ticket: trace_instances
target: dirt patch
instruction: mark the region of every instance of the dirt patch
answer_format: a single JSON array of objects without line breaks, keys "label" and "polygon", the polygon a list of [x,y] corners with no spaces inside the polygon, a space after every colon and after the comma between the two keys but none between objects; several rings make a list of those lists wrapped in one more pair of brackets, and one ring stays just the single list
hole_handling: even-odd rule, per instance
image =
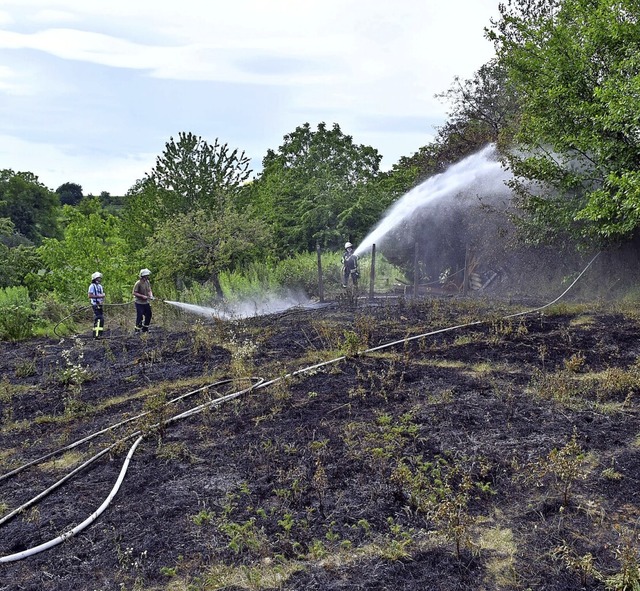
[{"label": "dirt patch", "polygon": [[[640,511],[638,487],[639,378],[637,318],[619,312],[584,306],[562,307],[510,318],[514,309],[475,301],[436,298],[296,311],[240,321],[157,328],[146,337],[112,331],[102,342],[83,337],[0,344],[0,393],[2,474],[105,429],[103,434],[0,481],[0,501],[5,516],[108,445],[114,447],[59,488],[0,527],[0,555],[9,555],[41,544],[85,520],[111,492],[135,432],[144,436],[115,500],[93,525],[59,546],[23,560],[0,565],[4,588],[31,590],[96,589],[451,589],[605,589],[607,577],[626,575],[639,550],[634,528]],[[248,387],[251,377],[258,388],[185,419],[164,423],[171,416]],[[397,341],[395,345],[362,355],[356,352]],[[166,406],[166,402],[192,392],[191,396]]]}]

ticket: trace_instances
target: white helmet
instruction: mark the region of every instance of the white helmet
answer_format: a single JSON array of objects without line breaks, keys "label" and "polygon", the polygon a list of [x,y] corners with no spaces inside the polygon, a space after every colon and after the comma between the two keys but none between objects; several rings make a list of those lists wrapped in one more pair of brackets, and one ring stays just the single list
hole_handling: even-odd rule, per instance
[{"label": "white helmet", "polygon": [[139,277],[143,277],[151,275],[151,271],[149,269],[145,268],[143,269],[141,269],[139,273]]},{"label": "white helmet", "polygon": [[98,272],[96,272],[91,275],[92,282],[93,281],[97,279],[101,279],[103,277],[102,273]]},{"label": "white helmet", "polygon": [[346,242],[345,245],[345,249],[352,248],[353,246],[351,242]]}]

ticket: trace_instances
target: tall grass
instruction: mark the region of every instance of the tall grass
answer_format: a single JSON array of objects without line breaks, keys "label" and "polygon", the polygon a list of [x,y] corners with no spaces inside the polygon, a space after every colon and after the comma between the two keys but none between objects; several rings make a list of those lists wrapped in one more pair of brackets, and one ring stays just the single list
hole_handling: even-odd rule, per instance
[{"label": "tall grass", "polygon": [[[289,294],[302,294],[310,298],[319,297],[318,262],[317,253],[303,253],[273,264],[254,262],[240,270],[222,273],[219,278],[226,299],[231,302],[252,299],[264,298],[267,294],[282,296]],[[341,253],[321,253],[321,262],[324,294],[330,296],[341,290]],[[378,254],[376,260],[376,275],[374,289],[378,292],[388,291],[393,286],[395,278],[404,279],[404,274]],[[181,301],[196,304],[204,305],[215,300],[215,291],[209,283],[193,285],[183,290],[178,296]],[[360,259],[360,283],[362,291],[367,291],[369,287],[371,263],[371,256],[365,256]]]},{"label": "tall grass", "polygon": [[5,340],[16,341],[26,339],[33,335],[33,332],[36,316],[27,288],[22,286],[10,287],[0,289],[0,340]]}]

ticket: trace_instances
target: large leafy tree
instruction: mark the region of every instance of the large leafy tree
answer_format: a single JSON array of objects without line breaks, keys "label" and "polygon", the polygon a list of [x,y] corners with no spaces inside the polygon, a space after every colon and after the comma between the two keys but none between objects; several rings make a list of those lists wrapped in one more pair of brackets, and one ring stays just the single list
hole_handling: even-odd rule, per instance
[{"label": "large leafy tree", "polygon": [[137,272],[137,262],[126,255],[124,242],[119,233],[119,220],[102,209],[98,198],[83,200],[83,210],[70,206],[63,206],[64,235],[63,239],[49,238],[44,240],[38,251],[47,272],[42,280],[66,300],[86,302],[86,296],[91,274],[96,271],[104,273],[104,284],[111,302],[121,300],[129,296],[131,283]]},{"label": "large leafy tree", "polygon": [[197,281],[211,282],[220,298],[224,296],[219,279],[220,272],[240,268],[256,258],[263,258],[264,250],[269,243],[270,235],[267,226],[248,211],[240,211],[228,204],[223,211],[196,209],[176,215],[173,219],[164,221],[150,240],[146,250],[147,258],[158,271],[157,279],[175,283],[186,278]]},{"label": "large leafy tree", "polygon": [[362,226],[340,224],[340,215],[356,202],[364,186],[376,179],[379,174],[380,153],[372,147],[355,144],[351,136],[345,135],[336,123],[330,128],[324,123],[320,123],[314,131],[306,122],[284,137],[284,141],[277,151],[269,150],[263,161],[263,171],[247,192],[248,198],[254,202],[258,210],[273,230],[275,239],[277,256],[283,257],[292,252],[306,251],[315,248],[317,242],[324,246],[335,247],[346,238],[345,233],[352,234],[363,232]]},{"label": "large leafy tree", "polygon": [[16,232],[38,245],[46,237],[54,237],[59,235],[59,229],[57,218],[60,207],[58,195],[38,181],[38,177],[29,172],[15,172],[9,169],[0,171],[0,217],[9,218],[13,224]]},{"label": "large leafy tree", "polygon": [[517,178],[513,186],[519,196],[524,215],[520,222],[531,240],[550,240],[566,233],[583,241],[606,243],[630,237],[636,233],[640,222],[640,55],[640,0],[513,0],[500,7],[501,17],[488,34],[495,42],[499,58],[508,71],[509,81],[519,99],[520,117],[509,162]]},{"label": "large leafy tree", "polygon": [[155,168],[136,184],[128,193],[122,219],[123,233],[131,250],[155,268],[158,280],[182,283],[190,280],[211,281],[219,295],[223,296],[218,277],[220,272],[245,263],[252,257],[262,258],[269,234],[264,223],[253,219],[252,209],[239,199],[244,184],[250,175],[249,160],[244,153],[220,143],[217,139],[212,145],[192,133],[180,133],[177,142],[171,137],[162,155],[157,158]]},{"label": "large leafy tree", "polygon": [[83,191],[81,186],[75,183],[68,182],[59,186],[56,190],[56,192],[59,196],[61,205],[77,205],[83,198]]},{"label": "large leafy tree", "polygon": [[166,144],[164,152],[157,157],[155,167],[127,193],[123,215],[123,228],[125,237],[133,249],[140,248],[159,226],[174,216],[200,209],[210,212],[223,212],[229,203],[234,201],[242,185],[250,176],[249,159],[245,153],[221,143],[216,139],[213,144],[191,133],[180,132],[176,141],[172,136]]}]

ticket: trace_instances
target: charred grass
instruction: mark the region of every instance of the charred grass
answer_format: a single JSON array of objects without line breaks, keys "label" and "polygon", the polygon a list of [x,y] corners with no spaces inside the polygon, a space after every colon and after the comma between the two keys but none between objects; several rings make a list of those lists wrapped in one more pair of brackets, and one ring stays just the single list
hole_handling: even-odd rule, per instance
[{"label": "charred grass", "polygon": [[[102,342],[82,336],[0,344],[0,466],[3,474],[57,450],[61,451],[0,482],[0,521],[102,449],[111,450],[54,491],[0,525],[0,555],[9,555],[39,545],[81,522],[101,504],[115,482],[134,434],[144,436],[121,487],[108,509],[90,527],[51,550],[0,566],[3,589],[64,590],[368,589],[511,590],[632,589],[640,583],[639,497],[640,439],[640,374],[637,315],[605,306],[565,305],[515,317],[512,307],[471,300],[433,299],[333,306],[223,323],[172,317],[143,338],[115,327]],[[170,418],[200,404],[203,411],[175,422]]]}]

